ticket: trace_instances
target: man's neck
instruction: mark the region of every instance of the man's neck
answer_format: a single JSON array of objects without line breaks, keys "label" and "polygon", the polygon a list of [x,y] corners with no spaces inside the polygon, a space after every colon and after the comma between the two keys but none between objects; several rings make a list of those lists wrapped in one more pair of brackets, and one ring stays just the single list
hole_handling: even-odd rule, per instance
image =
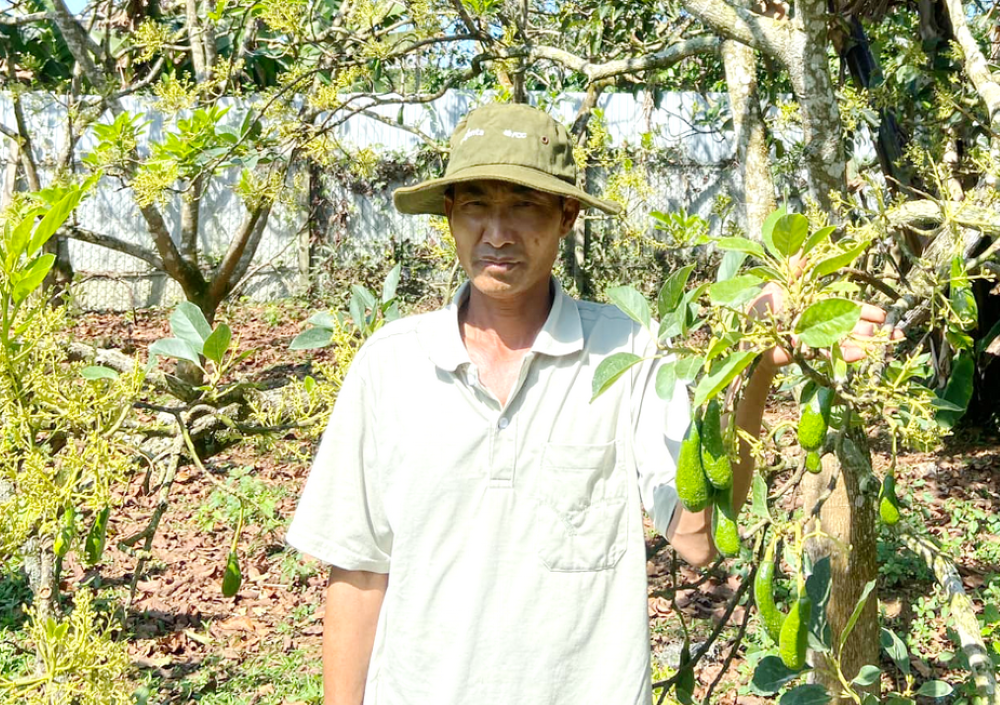
[{"label": "man's neck", "polygon": [[466,346],[487,346],[499,352],[506,351],[510,352],[523,351],[531,347],[538,333],[544,325],[552,305],[553,295],[551,285],[547,282],[545,291],[511,300],[499,300],[487,297],[471,286],[470,294],[460,312],[459,321]]}]

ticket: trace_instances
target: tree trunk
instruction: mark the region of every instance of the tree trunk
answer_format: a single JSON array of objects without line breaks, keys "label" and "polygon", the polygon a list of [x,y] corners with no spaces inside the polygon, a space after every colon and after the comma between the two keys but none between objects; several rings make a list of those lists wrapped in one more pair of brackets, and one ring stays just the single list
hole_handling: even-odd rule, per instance
[{"label": "tree trunk", "polygon": [[[815,506],[827,492],[834,477],[836,484],[819,511],[819,527],[830,539],[815,538],[809,541],[807,549],[814,561],[825,555],[831,556],[831,590],[827,613],[835,645],[867,583],[877,579],[877,501],[879,485],[872,472],[870,451],[864,429],[854,428],[845,435],[839,456],[825,455],[823,471],[817,475],[807,473],[803,483],[804,507],[815,514]],[[879,626],[876,595],[873,591],[840,656],[841,668],[847,679],[852,679],[864,664],[879,664]],[[841,691],[841,682],[825,666],[826,656],[814,652],[812,656],[817,681],[825,685],[833,695]],[[846,698],[838,702],[853,702]]]},{"label": "tree trunk", "polygon": [[732,113],[736,148],[736,159],[742,175],[743,201],[737,207],[742,214],[748,238],[759,239],[763,224],[767,217],[776,207],[775,193],[763,123],[760,112],[756,75],[756,53],[752,48],[730,39],[722,44],[722,53]]},{"label": "tree trunk", "polygon": [[821,210],[830,212],[832,203],[831,192],[844,190],[846,168],[842,140],[842,125],[835,90],[830,76],[827,53],[828,45],[826,3],[818,0],[797,3],[795,21],[801,28],[792,38],[791,59],[787,65],[794,92],[801,108],[805,160],[808,173],[808,193]]}]

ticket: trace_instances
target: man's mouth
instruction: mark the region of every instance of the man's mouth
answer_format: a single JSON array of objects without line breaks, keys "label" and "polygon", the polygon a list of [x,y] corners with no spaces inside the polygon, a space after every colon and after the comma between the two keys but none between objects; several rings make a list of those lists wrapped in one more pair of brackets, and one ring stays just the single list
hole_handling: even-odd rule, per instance
[{"label": "man's mouth", "polygon": [[483,258],[479,261],[483,267],[490,268],[509,269],[518,264],[516,260],[492,258]]}]

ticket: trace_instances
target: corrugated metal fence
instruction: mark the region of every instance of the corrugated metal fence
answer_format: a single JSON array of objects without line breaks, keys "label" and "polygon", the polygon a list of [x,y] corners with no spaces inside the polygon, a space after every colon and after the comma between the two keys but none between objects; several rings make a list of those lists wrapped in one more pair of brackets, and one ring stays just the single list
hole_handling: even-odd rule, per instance
[{"label": "corrugated metal fence", "polygon": [[[690,93],[665,94],[657,107],[649,95],[607,94],[600,102],[605,126],[614,144],[638,144],[646,133],[665,156],[661,166],[648,177],[656,195],[637,209],[635,217],[646,222],[648,209],[667,210],[682,208],[708,217],[717,194],[741,192],[734,170],[724,168],[733,150],[728,138],[698,124],[697,116],[724,96],[705,97]],[[77,278],[73,294],[83,308],[122,309],[170,304],[179,298],[177,285],[136,258],[98,246],[72,241],[69,248]],[[304,197],[293,207],[278,206],[271,216],[242,292],[259,299],[279,298],[299,291],[308,276],[305,249],[309,249],[308,206]],[[391,205],[391,187],[370,195],[357,194],[330,175],[324,175],[323,193],[347,206],[347,217],[336,232],[319,233],[323,244],[347,251],[372,251],[389,240],[424,239],[429,231],[428,218],[398,215]],[[77,216],[82,227],[138,244],[151,245],[147,229],[130,190],[116,179],[104,178],[93,195],[80,206]],[[203,200],[199,240],[205,261],[217,260],[226,250],[230,235],[236,232],[247,211],[231,188],[238,174],[214,178]],[[34,93],[22,97],[43,185],[51,178],[60,153],[65,149],[66,111],[60,96]],[[445,139],[463,114],[488,98],[469,92],[453,92],[428,105],[380,106],[376,110],[436,138]],[[367,146],[396,153],[414,150],[421,142],[414,134],[358,114],[338,128],[340,140],[355,147]],[[126,101],[127,111],[144,114],[147,126],[138,148],[144,154],[150,141],[158,141],[179,116],[158,111],[148,101],[133,97]],[[584,96],[570,93],[546,108],[568,125]],[[181,195],[173,195],[161,209],[175,237],[179,237]],[[13,145],[9,139],[0,140],[0,175],[9,179]],[[15,130],[12,104],[8,95],[0,94],[0,123]],[[225,122],[238,125],[244,115],[243,103],[232,98]],[[77,161],[95,146],[90,132],[75,147]]]}]

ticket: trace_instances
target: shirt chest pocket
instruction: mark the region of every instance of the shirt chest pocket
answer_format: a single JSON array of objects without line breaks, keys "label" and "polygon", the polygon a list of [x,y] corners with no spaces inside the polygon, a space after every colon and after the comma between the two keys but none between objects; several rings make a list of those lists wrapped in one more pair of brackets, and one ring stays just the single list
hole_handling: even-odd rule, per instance
[{"label": "shirt chest pocket", "polygon": [[625,552],[627,541],[626,509],[628,493],[624,470],[617,461],[616,442],[604,444],[546,444],[540,472],[532,489],[539,557],[550,570],[566,572],[596,571],[614,567]]}]

